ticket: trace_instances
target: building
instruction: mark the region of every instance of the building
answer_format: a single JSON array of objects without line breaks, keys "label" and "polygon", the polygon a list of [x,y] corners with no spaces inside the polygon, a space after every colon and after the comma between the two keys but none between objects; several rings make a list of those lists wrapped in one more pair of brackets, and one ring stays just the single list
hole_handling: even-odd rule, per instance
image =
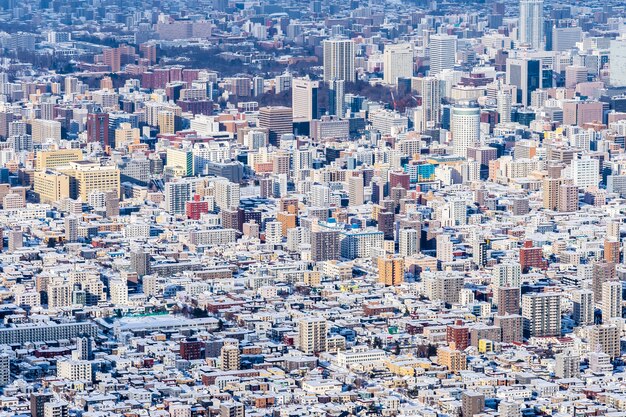
[{"label": "building", "polygon": [[281,136],[293,133],[293,118],[292,109],[288,107],[275,106],[273,107],[263,107],[259,109],[259,127],[267,129],[269,133],[268,138],[270,144],[277,146],[280,144]]},{"label": "building", "polygon": [[109,113],[89,113],[87,116],[87,138],[88,142],[95,142],[100,143],[103,149],[105,149],[111,145],[109,135]]},{"label": "building", "polygon": [[220,359],[220,368],[225,371],[239,370],[241,367],[240,350],[238,344],[226,344],[221,348]]},{"label": "building", "polygon": [[590,290],[576,290],[572,292],[573,312],[573,317],[576,324],[582,326],[594,324],[594,307],[593,292]]},{"label": "building", "polygon": [[301,319],[298,323],[298,348],[304,353],[309,355],[318,353],[326,350],[327,329],[327,322],[325,318],[311,317]]},{"label": "building", "polygon": [[57,150],[39,151],[36,153],[35,168],[38,171],[43,171],[47,169],[51,169],[68,164],[71,162],[83,160],[83,153],[81,149],[59,149]]},{"label": "building", "polygon": [[462,411],[461,413],[462,417],[471,417],[477,414],[481,414],[485,407],[485,398],[484,394],[473,391],[464,391],[461,396]]},{"label": "building", "polygon": [[[531,93],[536,90],[542,88],[542,80],[543,74],[541,60],[524,57],[525,58],[508,58],[506,61],[506,84],[517,87],[517,95],[514,101],[525,106],[529,106],[531,102]],[[538,1],[536,0],[527,0],[530,1]]]},{"label": "building", "polygon": [[293,121],[311,121],[318,118],[318,98],[319,82],[301,78],[294,78],[292,85],[292,107]]},{"label": "building", "polygon": [[414,61],[413,63],[414,53],[412,44],[406,43],[404,44],[389,44],[385,45],[383,56],[384,80],[385,84],[392,85],[396,85],[398,78],[411,78],[413,74]]},{"label": "building", "polygon": [[522,295],[522,309],[524,336],[526,337],[561,336],[561,312],[560,295],[558,294],[543,292],[545,293],[531,293]]},{"label": "building", "polygon": [[620,281],[606,281],[602,283],[602,299],[601,303],[602,319],[603,323],[609,323],[611,318],[622,318],[622,285]]},{"label": "building", "polygon": [[564,351],[566,352],[559,353],[555,355],[555,359],[556,363],[555,368],[555,376],[562,379],[577,378],[580,376],[580,357],[574,353],[570,351]]},{"label": "building", "polygon": [[620,356],[621,352],[620,343],[620,331],[617,326],[604,324],[593,326],[589,329],[589,334],[588,347],[590,352],[600,352],[606,354],[612,359]]},{"label": "building", "polygon": [[626,75],[622,69],[626,67],[626,36],[610,41],[610,84],[614,87],[626,87]]},{"label": "building", "polygon": [[69,410],[68,403],[64,401],[48,401],[43,404],[43,417],[69,417]]},{"label": "building", "polygon": [[469,104],[462,106],[456,106],[452,108],[451,119],[451,126],[452,146],[454,155],[463,157],[467,157],[468,152],[468,148],[473,147],[480,142],[480,109],[477,105]]},{"label": "building", "polygon": [[468,369],[467,368],[467,357],[464,352],[446,347],[439,347],[437,350],[437,361],[439,365],[446,367],[449,371],[454,373]]},{"label": "building", "polygon": [[355,44],[353,40],[343,39],[333,39],[323,41],[324,81],[329,82],[336,80],[341,80],[347,82],[355,82],[356,78],[355,65]]},{"label": "building", "polygon": [[389,258],[383,257],[378,257],[378,271],[379,276],[378,281],[386,286],[397,286],[404,282],[404,258],[400,257]]},{"label": "building", "polygon": [[75,189],[70,188],[72,198],[80,199],[86,203],[90,194],[94,192],[113,192],[118,198],[120,195],[120,172],[114,165],[103,165],[88,161],[77,161],[69,163],[67,167],[58,170],[72,178],[70,184],[75,183]]},{"label": "building", "polygon": [[456,61],[457,37],[455,36],[443,34],[439,34],[435,35],[431,35],[429,40],[430,60],[430,68],[429,75],[434,76],[439,74],[446,69],[453,69]]},{"label": "building", "polygon": [[174,181],[165,183],[165,208],[168,213],[173,214],[185,214],[186,204],[188,202],[192,199],[192,189],[191,182],[183,180],[184,181]]},{"label": "building", "polygon": [[340,232],[337,230],[321,229],[312,231],[311,232],[311,260],[316,262],[339,259],[341,251],[340,250]]},{"label": "building", "polygon": [[520,14],[518,33],[518,39],[520,43],[529,44],[533,49],[542,50],[544,46],[543,29],[544,31],[543,0],[520,0],[519,6]]}]

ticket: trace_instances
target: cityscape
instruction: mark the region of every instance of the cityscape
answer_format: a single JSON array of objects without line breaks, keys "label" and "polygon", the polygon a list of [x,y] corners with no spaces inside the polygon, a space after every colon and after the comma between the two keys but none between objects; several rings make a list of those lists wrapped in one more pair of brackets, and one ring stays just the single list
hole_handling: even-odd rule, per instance
[{"label": "cityscape", "polygon": [[622,0],[247,0],[0,0],[0,417],[626,417],[626,3]]}]

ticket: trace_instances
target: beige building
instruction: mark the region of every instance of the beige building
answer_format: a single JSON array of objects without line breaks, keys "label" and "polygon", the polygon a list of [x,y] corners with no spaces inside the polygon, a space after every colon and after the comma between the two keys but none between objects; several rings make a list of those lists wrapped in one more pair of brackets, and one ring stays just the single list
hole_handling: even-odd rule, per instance
[{"label": "beige building", "polygon": [[93,191],[106,192],[113,191],[118,198],[120,194],[120,171],[114,166],[102,166],[96,163],[85,161],[71,162],[68,167],[60,170],[72,178],[75,183],[75,189],[70,188],[70,193],[73,198],[79,198],[83,201],[88,201],[88,197]]},{"label": "beige building", "polygon": [[312,354],[325,351],[327,346],[326,340],[327,336],[327,322],[324,318],[311,317],[300,320],[299,325],[299,332],[298,337],[299,345],[299,349],[306,354]]},{"label": "beige building", "polygon": [[38,171],[42,171],[46,169],[57,168],[55,167],[66,165],[71,162],[80,161],[83,159],[83,152],[79,149],[57,149],[59,150],[41,151],[36,153],[35,169]]},{"label": "beige building", "polygon": [[449,371],[456,372],[467,369],[467,358],[464,352],[452,349],[448,347],[440,347],[437,351],[437,356],[439,365],[447,367]]},{"label": "beige building", "polygon": [[239,347],[235,344],[227,344],[222,347],[220,356],[221,362],[221,369],[225,371],[237,370],[240,369],[240,354]]},{"label": "beige building", "polygon": [[62,173],[47,171],[36,171],[34,174],[34,191],[38,198],[40,203],[52,203],[70,197],[70,177]]}]

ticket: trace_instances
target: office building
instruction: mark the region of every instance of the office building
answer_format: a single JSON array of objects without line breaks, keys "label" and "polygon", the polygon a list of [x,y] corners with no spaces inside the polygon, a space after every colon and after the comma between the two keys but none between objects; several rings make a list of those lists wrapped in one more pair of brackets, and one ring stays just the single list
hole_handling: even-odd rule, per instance
[{"label": "office building", "polygon": [[282,136],[293,133],[293,118],[292,109],[288,107],[276,106],[272,107],[263,107],[259,109],[259,127],[267,129],[269,143],[278,147]]},{"label": "office building", "polygon": [[446,69],[453,69],[456,61],[457,36],[440,34],[430,36],[429,42],[430,58],[430,67],[429,76],[436,76]]},{"label": "office building", "polygon": [[413,75],[413,70],[414,64],[413,60],[414,56],[413,46],[407,43],[405,44],[389,44],[385,45],[383,56],[384,80],[385,84],[392,85],[396,85],[399,78],[411,78]]},{"label": "office building", "polygon": [[318,96],[319,82],[308,79],[294,78],[292,86],[292,108],[293,120],[294,122],[305,121],[311,121],[318,118]]}]

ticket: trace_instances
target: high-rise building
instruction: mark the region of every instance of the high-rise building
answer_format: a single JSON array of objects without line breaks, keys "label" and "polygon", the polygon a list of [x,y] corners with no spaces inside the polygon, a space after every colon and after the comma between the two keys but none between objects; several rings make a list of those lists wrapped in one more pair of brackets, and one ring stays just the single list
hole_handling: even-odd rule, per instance
[{"label": "high-rise building", "polygon": [[30,411],[31,417],[44,417],[44,407],[45,403],[52,401],[54,398],[54,394],[45,392],[43,393],[30,393]]},{"label": "high-rise building", "polygon": [[353,40],[345,39],[333,39],[331,40],[324,40],[323,45],[324,75],[324,81],[329,82],[333,80],[342,80],[348,82],[353,82],[356,80],[355,65],[355,44]]},{"label": "high-rise building", "polygon": [[81,336],[76,339],[76,348],[73,352],[73,359],[78,360],[94,360],[93,347],[93,339],[89,336]]},{"label": "high-rise building", "polygon": [[263,107],[259,109],[259,127],[267,129],[269,133],[268,136],[269,143],[275,146],[279,146],[280,144],[281,136],[284,135],[293,133],[293,118],[292,109],[288,107],[278,106]]},{"label": "high-rise building", "polygon": [[8,232],[8,250],[9,252],[13,252],[23,247],[23,232],[20,230],[13,229]]},{"label": "high-rise building", "polygon": [[622,317],[622,285],[620,281],[607,281],[602,283],[602,319],[603,323],[609,323],[611,318]]},{"label": "high-rise building", "polygon": [[533,48],[539,50],[543,49],[544,44],[543,33],[544,28],[543,5],[543,0],[520,0],[519,7],[520,15],[518,32],[518,40],[522,43],[530,45]]},{"label": "high-rise building", "polygon": [[541,60],[527,57],[521,58],[508,58],[506,61],[506,84],[517,87],[517,96],[514,101],[525,106],[529,106],[531,102],[531,93],[536,90],[542,88],[542,78],[543,74]]},{"label": "high-rise building", "polygon": [[437,235],[436,242],[436,256],[439,261],[444,262],[452,262],[454,257],[453,254],[453,244],[450,239],[450,235],[442,235]]},{"label": "high-rise building", "polygon": [[472,391],[464,391],[461,396],[462,410],[461,417],[471,417],[477,414],[481,414],[485,407],[485,398],[484,394],[478,392]]},{"label": "high-rise building", "polygon": [[560,295],[551,293],[543,292],[545,293],[531,293],[522,295],[522,310],[524,333],[525,337],[561,336],[561,314]]},{"label": "high-rise building", "polygon": [[321,230],[315,230],[311,232],[311,260],[315,262],[340,259],[340,232],[337,230],[328,230],[323,229]]},{"label": "high-rise building", "polygon": [[519,314],[520,306],[520,301],[521,291],[520,287],[494,287],[493,303],[497,305],[499,315],[514,314]]},{"label": "high-rise building", "polygon": [[609,59],[610,65],[610,84],[614,87],[626,87],[626,72],[622,69],[626,68],[626,37],[622,36],[623,37],[610,41],[610,55]]},{"label": "high-rise building", "polygon": [[594,324],[594,314],[593,291],[581,289],[573,291],[572,295],[573,307],[573,318],[576,324],[582,326]]},{"label": "high-rise building", "polygon": [[58,169],[72,178],[76,186],[71,188],[76,192],[72,193],[71,197],[87,202],[90,194],[94,192],[105,193],[110,191],[114,192],[116,196],[120,196],[120,171],[113,165],[102,165],[89,161],[75,161],[68,164],[67,168]]},{"label": "high-rise building", "polygon": [[78,239],[78,226],[79,222],[77,217],[73,215],[65,217],[64,221],[65,229],[65,242],[76,242]]},{"label": "high-rise building", "polygon": [[308,317],[300,320],[298,324],[298,348],[304,353],[309,355],[318,353],[326,350],[327,327],[327,323],[326,319],[319,317]]},{"label": "high-rise building", "polygon": [[430,70],[429,75],[433,76],[438,75],[442,70],[455,68],[454,67],[456,60],[457,36],[442,34],[431,35],[429,40],[430,58]]},{"label": "high-rise building", "polygon": [[318,118],[318,109],[317,105],[318,97],[319,82],[303,78],[294,78],[292,85],[292,112],[294,121],[310,121]]},{"label": "high-rise building", "polygon": [[391,44],[385,45],[383,56],[384,80],[385,84],[392,85],[396,85],[398,78],[410,78],[413,76],[414,56],[413,46],[409,43],[395,45]]},{"label": "high-rise building", "polygon": [[421,97],[421,105],[415,121],[415,130],[419,132],[435,127],[441,122],[441,99],[440,80],[435,77],[431,76],[427,77],[412,78],[412,89],[416,91]]},{"label": "high-rise building", "polygon": [[165,183],[165,208],[168,213],[173,214],[185,214],[186,203],[192,199],[192,184],[188,181],[184,180],[182,181],[173,181]]},{"label": "high-rise building", "polygon": [[343,80],[334,79],[329,81],[329,114],[334,115],[340,118],[344,117],[345,99],[345,81]]},{"label": "high-rise building", "polygon": [[404,282],[404,259],[401,257],[379,257],[378,260],[379,282],[387,286],[395,286]]},{"label": "high-rise building", "polygon": [[355,175],[348,178],[348,190],[349,202],[350,206],[358,206],[363,205],[364,201],[364,179],[362,175]]},{"label": "high-rise building", "polygon": [[497,96],[497,110],[499,118],[499,123],[506,123],[511,122],[512,98],[511,93],[507,91],[498,91]]},{"label": "high-rise building", "polygon": [[420,238],[419,233],[416,229],[410,228],[399,229],[398,238],[398,245],[399,247],[398,251],[399,255],[405,257],[414,255],[420,252]]},{"label": "high-rise building", "polygon": [[480,109],[477,105],[469,104],[462,106],[456,106],[452,108],[451,121],[451,129],[453,153],[458,156],[467,157],[467,150],[480,142]]},{"label": "high-rise building", "polygon": [[556,364],[555,365],[555,376],[558,378],[568,379],[571,378],[576,378],[580,376],[580,357],[569,350],[555,355]]},{"label": "high-rise building", "polygon": [[602,285],[604,282],[611,281],[616,279],[616,271],[615,264],[610,263],[605,261],[601,261],[593,263],[592,276],[592,284],[593,298],[595,303],[600,303],[602,299]]},{"label": "high-rise building", "polygon": [[589,330],[589,335],[588,346],[590,352],[601,352],[606,354],[613,358],[619,357],[621,353],[620,340],[620,329],[615,325],[602,324],[604,325],[600,325],[592,326]]},{"label": "high-rise building", "polygon": [[103,149],[111,145],[109,135],[109,113],[89,113],[87,117],[87,136],[88,142],[96,142],[100,143]]}]

